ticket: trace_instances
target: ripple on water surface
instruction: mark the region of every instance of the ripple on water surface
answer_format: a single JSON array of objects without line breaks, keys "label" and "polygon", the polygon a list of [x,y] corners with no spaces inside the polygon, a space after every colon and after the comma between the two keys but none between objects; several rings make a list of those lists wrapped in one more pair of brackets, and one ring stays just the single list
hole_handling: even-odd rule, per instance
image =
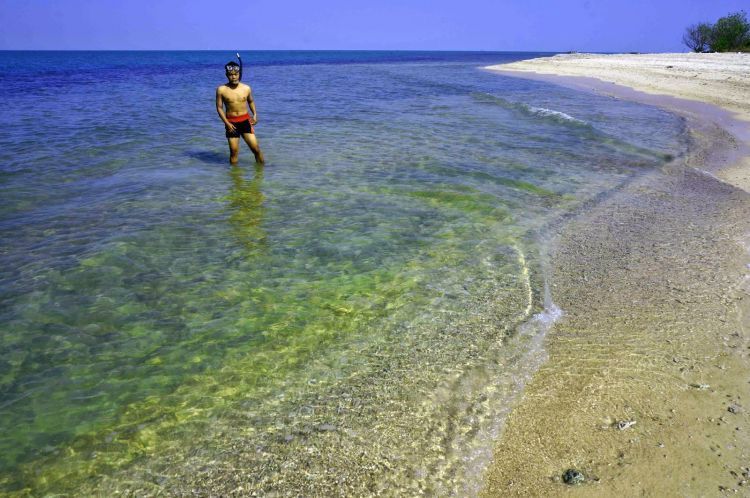
[{"label": "ripple on water surface", "polygon": [[[66,90],[47,95],[50,117],[58,123],[60,135],[32,147],[15,126],[24,117],[12,111],[0,117],[1,206],[3,333],[0,342],[0,482],[4,490],[42,493],[126,489],[152,493],[164,488],[307,490],[462,492],[511,400],[539,358],[538,333],[516,327],[543,307],[544,234],[573,210],[682,151],[680,121],[660,111],[481,72],[476,67],[512,57],[504,54],[432,55],[410,60],[404,54],[353,63],[315,54],[303,65],[261,53],[250,73],[262,120],[257,131],[270,163],[264,168],[226,168],[223,132],[208,103],[225,54],[182,53],[90,55],[111,73],[105,96],[93,78],[65,76],[92,71],[74,54],[59,60],[60,71],[41,75],[42,89],[61,84]],[[150,71],[168,59],[191,77],[158,86]],[[102,126],[97,113],[114,100],[133,103],[113,127]],[[4,105],[16,89],[12,80],[2,79]],[[9,72],[24,55],[1,54]]]}]

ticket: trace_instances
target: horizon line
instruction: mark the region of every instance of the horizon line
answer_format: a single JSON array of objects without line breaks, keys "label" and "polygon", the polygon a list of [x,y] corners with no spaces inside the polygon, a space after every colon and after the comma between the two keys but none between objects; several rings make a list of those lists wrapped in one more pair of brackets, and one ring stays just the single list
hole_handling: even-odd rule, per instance
[{"label": "horizon line", "polygon": [[483,49],[239,49],[235,48],[229,49],[112,49],[108,48],[100,49],[93,48],[59,49],[36,48],[32,49],[24,48],[20,49],[0,48],[0,52],[239,52],[356,52],[448,52],[499,53],[552,53],[556,54],[567,53],[621,54],[650,53],[683,53],[681,52],[624,51],[596,50],[586,50],[582,51],[570,50],[505,50]]}]

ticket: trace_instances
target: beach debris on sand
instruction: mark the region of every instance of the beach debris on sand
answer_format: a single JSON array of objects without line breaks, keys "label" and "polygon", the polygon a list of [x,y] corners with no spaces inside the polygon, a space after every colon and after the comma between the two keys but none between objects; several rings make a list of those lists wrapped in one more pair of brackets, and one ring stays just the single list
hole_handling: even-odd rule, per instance
[{"label": "beach debris on sand", "polygon": [[620,430],[625,430],[635,425],[637,421],[633,420],[622,420],[624,421],[619,421],[615,423],[615,427]]},{"label": "beach debris on sand", "polygon": [[737,414],[741,413],[742,409],[738,404],[734,403],[732,403],[727,407],[727,411],[731,412],[729,413]]},{"label": "beach debris on sand", "polygon": [[579,471],[573,468],[569,468],[563,473],[562,478],[564,483],[570,485],[577,485],[583,483],[585,479],[584,475]]}]

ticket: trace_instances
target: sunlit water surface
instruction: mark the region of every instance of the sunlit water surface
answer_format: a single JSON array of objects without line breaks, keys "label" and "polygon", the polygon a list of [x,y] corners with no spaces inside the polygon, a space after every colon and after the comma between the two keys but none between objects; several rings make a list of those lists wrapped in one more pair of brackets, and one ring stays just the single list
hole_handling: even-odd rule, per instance
[{"label": "sunlit water surface", "polygon": [[[641,172],[657,168],[684,150],[683,124],[663,111],[486,72],[481,66],[534,56],[499,53],[280,52],[246,53],[244,77],[253,87],[260,119],[257,134],[268,160],[264,168],[253,167],[249,151],[243,147],[239,168],[229,168],[223,128],[213,108],[214,88],[223,81],[223,65],[234,54],[218,52],[0,52],[0,490],[41,492],[72,491],[95,476],[124,476],[135,463],[144,468],[184,461],[188,453],[202,462],[216,462],[227,446],[263,444],[266,465],[248,470],[248,480],[260,489],[300,485],[277,460],[295,458],[303,443],[394,462],[380,484],[456,492],[481,464],[507,405],[540,359],[536,327],[518,327],[544,308],[546,238],[567,216]],[[352,436],[345,442],[325,442],[332,432]],[[155,480],[153,486],[170,486],[169,475]]]}]

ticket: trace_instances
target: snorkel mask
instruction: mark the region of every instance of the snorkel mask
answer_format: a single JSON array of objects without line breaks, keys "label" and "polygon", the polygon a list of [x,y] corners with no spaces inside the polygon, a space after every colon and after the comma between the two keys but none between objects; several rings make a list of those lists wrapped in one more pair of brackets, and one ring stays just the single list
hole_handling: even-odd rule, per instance
[{"label": "snorkel mask", "polygon": [[242,76],[242,61],[240,56],[238,52],[236,55],[238,60],[239,60],[239,66],[235,63],[233,61],[225,65],[225,71],[228,73],[233,73],[238,72],[241,80]]}]

